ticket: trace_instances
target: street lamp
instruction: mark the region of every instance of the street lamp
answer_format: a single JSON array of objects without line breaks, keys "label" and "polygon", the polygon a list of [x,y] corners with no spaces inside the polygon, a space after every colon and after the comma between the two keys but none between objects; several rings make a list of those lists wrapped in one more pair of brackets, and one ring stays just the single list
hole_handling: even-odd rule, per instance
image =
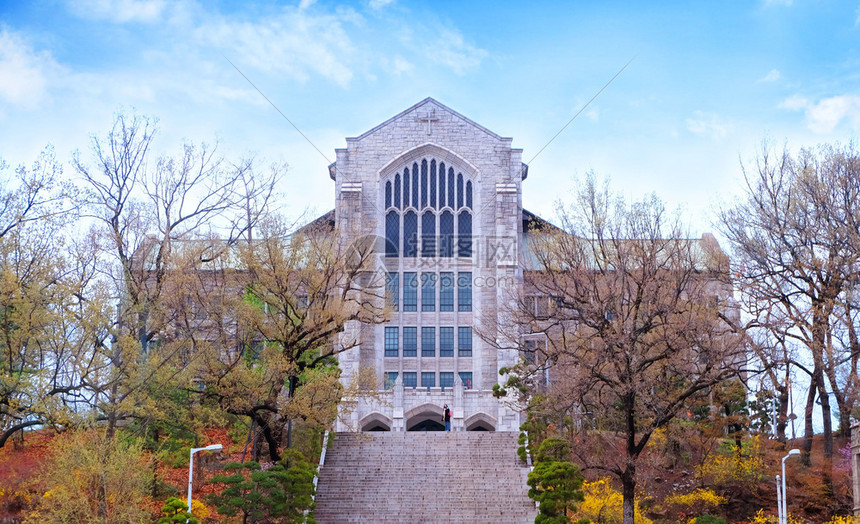
[{"label": "street lamp", "polygon": [[188,496],[187,500],[188,510],[189,514],[191,512],[192,500],[192,488],[193,470],[193,466],[194,454],[200,451],[212,451],[221,450],[223,446],[219,444],[212,445],[200,448],[191,448],[190,453],[189,475],[188,486]]},{"label": "street lamp", "polygon": [[787,506],[786,485],[785,462],[789,457],[796,455],[800,455],[800,450],[796,449],[792,449],[788,453],[782,460],[781,490],[780,487],[780,476],[777,476],[777,491],[778,513],[778,518],[779,524],[787,524]]}]

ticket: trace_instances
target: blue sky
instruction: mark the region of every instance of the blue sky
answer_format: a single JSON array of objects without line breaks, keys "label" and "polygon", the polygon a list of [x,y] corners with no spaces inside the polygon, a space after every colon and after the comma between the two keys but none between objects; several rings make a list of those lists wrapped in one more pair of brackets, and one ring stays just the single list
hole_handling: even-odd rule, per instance
[{"label": "blue sky", "polygon": [[[653,190],[672,207],[681,206],[695,234],[713,229],[711,208],[741,192],[739,159],[750,160],[763,139],[793,147],[854,139],[860,124],[860,2],[794,1],[641,3],[595,2],[412,2],[400,0],[370,0],[358,3],[211,2],[148,0],[29,1],[0,3],[0,156],[12,165],[33,160],[44,145],[51,142],[64,160],[75,149],[86,149],[89,134],[106,132],[116,111],[135,111],[160,118],[159,149],[170,152],[181,139],[219,141],[224,154],[236,156],[251,152],[264,159],[288,162],[291,168],[283,189],[290,214],[310,205],[318,213],[333,208],[333,188],[323,159],[224,59],[234,63],[332,160],[335,148],[429,95],[502,136],[512,136],[531,168],[523,189],[525,207],[551,218],[553,201],[574,187],[574,178],[591,170],[611,178],[614,188],[633,199]],[[632,57],[631,65],[539,157],[534,155]]]}]

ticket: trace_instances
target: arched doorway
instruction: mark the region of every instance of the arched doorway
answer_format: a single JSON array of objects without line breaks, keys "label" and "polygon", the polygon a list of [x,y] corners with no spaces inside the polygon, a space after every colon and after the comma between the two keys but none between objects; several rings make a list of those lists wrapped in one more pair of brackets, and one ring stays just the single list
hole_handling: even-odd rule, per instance
[{"label": "arched doorway", "polygon": [[432,404],[425,404],[414,408],[405,413],[406,425],[407,431],[444,431],[444,425],[442,421],[442,415],[443,407]]},{"label": "arched doorway", "polygon": [[477,413],[464,420],[464,426],[467,431],[495,431],[496,419],[485,413]]},{"label": "arched doorway", "polygon": [[386,432],[391,430],[391,420],[387,417],[379,413],[372,413],[363,418],[360,423],[361,431],[366,432]]}]

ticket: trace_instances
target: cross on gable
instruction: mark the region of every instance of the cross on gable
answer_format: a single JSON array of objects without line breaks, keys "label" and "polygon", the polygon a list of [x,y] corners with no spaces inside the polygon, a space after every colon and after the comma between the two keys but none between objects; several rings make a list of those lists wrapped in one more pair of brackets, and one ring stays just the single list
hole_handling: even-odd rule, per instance
[{"label": "cross on gable", "polygon": [[435,122],[439,120],[435,113],[435,107],[433,109],[427,112],[423,115],[420,114],[416,116],[416,120],[420,122],[426,122],[427,135],[432,135],[431,122]]}]

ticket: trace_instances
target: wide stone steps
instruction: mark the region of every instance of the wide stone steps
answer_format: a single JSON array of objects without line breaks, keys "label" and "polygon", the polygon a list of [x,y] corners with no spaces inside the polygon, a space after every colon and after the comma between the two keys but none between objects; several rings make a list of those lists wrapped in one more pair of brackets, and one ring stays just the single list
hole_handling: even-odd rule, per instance
[{"label": "wide stone steps", "polygon": [[338,433],[327,451],[325,465],[321,468],[316,499],[317,507],[314,513],[318,524],[364,523],[383,524],[479,523],[520,524],[533,523],[536,513],[533,501],[527,497],[527,470],[516,455],[517,434],[512,432],[381,432],[377,433]]}]

